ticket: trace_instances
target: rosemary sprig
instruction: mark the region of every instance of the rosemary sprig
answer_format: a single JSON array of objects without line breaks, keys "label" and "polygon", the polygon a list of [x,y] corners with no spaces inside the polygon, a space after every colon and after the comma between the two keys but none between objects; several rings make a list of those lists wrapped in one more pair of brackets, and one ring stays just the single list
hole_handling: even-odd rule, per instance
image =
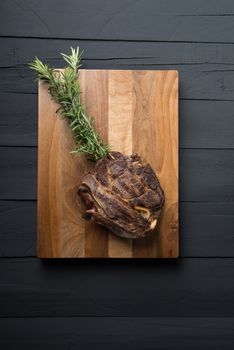
[{"label": "rosemary sprig", "polygon": [[109,146],[102,141],[99,134],[94,128],[94,123],[92,118],[86,114],[80,98],[81,94],[80,87],[78,82],[79,70],[81,59],[81,55],[78,47],[77,49],[71,48],[71,55],[61,54],[68,65],[63,72],[58,72],[53,68],[43,63],[36,57],[34,61],[29,64],[30,68],[36,71],[38,79],[44,81],[48,86],[49,94],[61,105],[57,111],[61,117],[69,119],[69,126],[73,132],[76,145],[75,149],[72,153],[77,155],[84,152],[87,155],[88,159],[95,162],[107,155],[109,151]]}]

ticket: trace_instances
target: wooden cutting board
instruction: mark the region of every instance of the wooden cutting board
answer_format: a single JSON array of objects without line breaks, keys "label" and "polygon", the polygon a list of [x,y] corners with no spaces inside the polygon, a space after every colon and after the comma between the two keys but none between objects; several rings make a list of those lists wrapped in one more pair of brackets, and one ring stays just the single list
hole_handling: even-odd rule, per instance
[{"label": "wooden cutting board", "polygon": [[81,86],[83,102],[87,113],[93,116],[97,127],[103,139],[109,143],[113,150],[117,150],[127,155],[137,153],[146,161],[150,163],[156,172],[165,193],[165,205],[156,231],[152,236],[138,240],[130,240],[117,237],[104,228],[91,222],[86,222],[82,217],[84,206],[77,194],[77,190],[81,177],[91,166],[83,156],[75,157],[70,154],[74,147],[73,137],[66,120],[62,120],[56,113],[57,105],[51,98],[44,83],[39,83],[39,136],[38,171],[38,256],[42,258],[85,257],[150,258],[178,258],[178,73],[174,71],[118,70],[81,70],[79,80]]}]

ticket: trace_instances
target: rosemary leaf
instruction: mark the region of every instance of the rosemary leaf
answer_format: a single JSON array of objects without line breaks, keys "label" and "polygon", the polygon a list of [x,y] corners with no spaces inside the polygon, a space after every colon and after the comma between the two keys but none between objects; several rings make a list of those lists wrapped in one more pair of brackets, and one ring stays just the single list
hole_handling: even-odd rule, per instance
[{"label": "rosemary leaf", "polygon": [[28,65],[37,73],[37,77],[48,85],[48,90],[52,97],[58,102],[60,106],[57,111],[62,118],[67,118],[69,121],[69,126],[73,132],[76,145],[75,150],[70,153],[77,155],[85,153],[88,159],[95,162],[104,157],[109,153],[109,146],[102,141],[99,134],[95,129],[93,119],[89,116],[86,115],[85,111],[80,98],[81,93],[79,83],[78,84],[79,69],[81,66],[81,53],[79,53],[79,48],[71,48],[71,55],[61,54],[68,65],[62,72],[58,72],[54,68],[43,63],[36,57],[34,61]]}]

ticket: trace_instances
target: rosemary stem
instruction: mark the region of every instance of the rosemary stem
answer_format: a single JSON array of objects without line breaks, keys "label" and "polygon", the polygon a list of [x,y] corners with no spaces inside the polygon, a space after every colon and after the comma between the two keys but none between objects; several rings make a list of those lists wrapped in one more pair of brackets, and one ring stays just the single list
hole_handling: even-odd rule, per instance
[{"label": "rosemary stem", "polygon": [[87,154],[88,159],[95,162],[104,157],[109,153],[109,146],[103,142],[99,134],[95,129],[93,119],[86,114],[80,98],[81,93],[78,78],[81,59],[81,55],[79,52],[79,48],[75,49],[71,48],[71,55],[61,54],[63,58],[68,64],[62,72],[58,72],[53,68],[43,63],[36,57],[34,61],[28,65],[37,73],[37,78],[43,81],[48,85],[48,90],[52,97],[61,105],[57,111],[62,118],[67,118],[69,121],[69,126],[73,132],[76,145],[75,150],[71,152],[76,155],[83,153]]}]

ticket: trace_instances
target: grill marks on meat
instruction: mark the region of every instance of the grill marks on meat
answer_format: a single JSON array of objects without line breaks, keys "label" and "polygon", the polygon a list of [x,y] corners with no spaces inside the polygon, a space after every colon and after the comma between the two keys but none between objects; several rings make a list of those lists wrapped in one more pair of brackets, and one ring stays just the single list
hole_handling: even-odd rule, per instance
[{"label": "grill marks on meat", "polygon": [[164,203],[164,194],[159,182],[153,170],[149,164],[144,165],[141,159],[138,155],[126,156],[118,152],[110,152],[108,156],[98,161],[93,172],[89,172],[83,176],[81,185],[78,191],[79,195],[83,198],[87,209],[83,217],[88,220],[93,220],[109,229],[114,233],[119,236],[127,238],[136,238],[143,237],[154,231],[159,215]]}]

